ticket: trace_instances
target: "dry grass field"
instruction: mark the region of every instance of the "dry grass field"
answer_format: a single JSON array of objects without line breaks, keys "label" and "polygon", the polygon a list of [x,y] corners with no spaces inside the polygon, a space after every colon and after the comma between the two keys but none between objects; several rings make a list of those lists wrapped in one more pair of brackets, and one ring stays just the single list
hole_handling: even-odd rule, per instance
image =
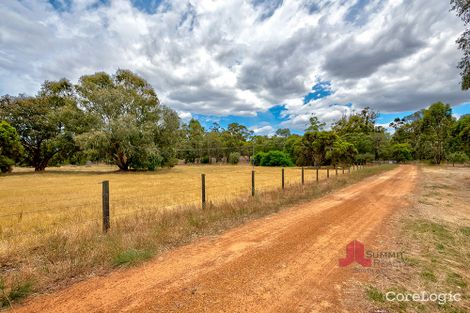
[{"label": "dry grass field", "polygon": [[[301,168],[285,168],[286,189],[281,193],[281,168],[256,168],[256,197],[251,197],[251,167],[247,166],[179,166],[154,172],[118,172],[112,167],[105,166],[52,168],[44,173],[34,173],[26,169],[20,169],[11,174],[0,176],[0,204],[2,235],[0,242],[0,308],[34,293],[40,293],[53,289],[59,289],[71,283],[94,275],[106,273],[118,266],[137,264],[155,255],[203,236],[216,234],[241,224],[248,220],[276,212],[297,203],[310,200],[378,173],[392,169],[393,165],[376,166],[353,171],[349,174],[330,172],[332,179],[326,180],[326,169],[319,172],[320,183],[316,184],[316,170],[305,170],[305,186],[301,186]],[[110,181],[111,230],[105,235],[101,230],[101,183],[104,179]],[[201,173],[206,173],[207,197],[208,202],[205,210],[201,210],[200,195]]]},{"label": "dry grass field", "polygon": [[[45,173],[38,174],[23,168],[16,169],[13,174],[0,176],[0,238],[5,239],[14,236],[37,235],[57,228],[82,225],[93,225],[99,228],[101,217],[101,182],[108,179],[110,183],[110,196],[111,222],[123,216],[144,210],[165,210],[188,205],[198,205],[201,200],[201,174],[206,173],[206,200],[215,203],[251,194],[251,167],[246,165],[233,166],[227,165],[178,166],[171,169],[162,169],[155,172],[134,172],[124,173],[116,171],[116,167],[104,165],[92,166],[68,166],[47,169]],[[255,171],[256,175],[256,191],[272,190],[281,187],[281,168],[257,167]],[[299,184],[301,180],[301,168],[285,168],[285,185]],[[316,174],[314,170],[305,170],[305,182],[316,180]],[[320,170],[319,179],[326,179],[326,170]]]}]

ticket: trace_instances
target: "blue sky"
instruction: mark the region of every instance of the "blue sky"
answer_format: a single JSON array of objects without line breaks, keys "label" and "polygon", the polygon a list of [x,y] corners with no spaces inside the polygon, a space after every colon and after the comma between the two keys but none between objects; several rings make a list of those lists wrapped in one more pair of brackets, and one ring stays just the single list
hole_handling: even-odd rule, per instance
[{"label": "blue sky", "polygon": [[[288,121],[288,116],[281,114],[287,111],[284,105],[277,105],[272,107],[265,112],[257,112],[255,117],[247,117],[231,115],[226,116],[208,115],[193,115],[194,118],[198,119],[205,128],[209,129],[216,123],[225,128],[232,122],[240,123],[252,129],[259,129],[267,126],[271,126],[266,129],[261,129],[260,134],[272,134],[279,128],[285,128],[281,123]],[[317,100],[331,95],[331,92],[329,82],[325,82],[323,83],[319,83],[312,87],[312,92],[308,93],[303,100],[305,104],[312,100]],[[416,111],[399,111],[401,112],[387,113],[380,113],[376,121],[378,125],[382,125],[386,127],[396,118],[402,118],[412,114]],[[452,107],[452,112],[455,118],[458,118],[463,115],[470,114],[470,103],[465,103]],[[292,129],[293,133],[299,134],[303,133],[301,129]]]},{"label": "blue sky", "polygon": [[386,125],[396,117],[401,117],[438,101],[452,104],[456,115],[470,113],[470,92],[460,90],[460,79],[457,64],[462,55],[454,42],[466,27],[450,9],[449,1],[433,0],[353,0],[349,1],[311,0],[72,0],[0,1],[0,94],[36,94],[44,80],[55,80],[65,77],[76,83],[81,75],[102,71],[113,73],[120,68],[132,70],[146,79],[155,89],[162,103],[176,110],[184,122],[193,117],[200,119],[206,127],[216,121],[225,126],[232,122],[243,123],[259,134],[271,134],[278,128],[289,128],[301,134],[313,113],[328,124],[347,114],[367,106],[380,113],[378,123]]}]

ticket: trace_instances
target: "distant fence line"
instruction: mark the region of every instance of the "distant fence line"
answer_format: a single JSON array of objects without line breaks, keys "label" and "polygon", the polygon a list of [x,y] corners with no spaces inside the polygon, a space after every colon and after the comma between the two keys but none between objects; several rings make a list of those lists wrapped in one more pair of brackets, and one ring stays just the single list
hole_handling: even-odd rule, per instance
[{"label": "distant fence line", "polygon": [[[110,228],[110,205],[109,200],[110,190],[109,181],[102,181],[102,229],[105,234]],[[207,202],[206,195],[206,174],[201,172],[201,194],[200,192],[201,209],[206,209]],[[319,173],[320,167],[301,167],[300,185],[305,185],[305,170],[315,170],[316,172],[315,180],[318,184],[319,180]],[[366,165],[353,165],[345,167],[340,167],[342,174],[349,173],[353,170],[358,170],[363,169]],[[255,198],[256,192],[256,177],[254,168],[251,172],[251,196]],[[281,176],[280,183],[282,191],[286,190],[285,189],[285,169],[281,167]],[[327,179],[331,178],[330,177],[330,170],[335,171],[335,176],[339,175],[339,167],[326,167],[327,175]]]}]

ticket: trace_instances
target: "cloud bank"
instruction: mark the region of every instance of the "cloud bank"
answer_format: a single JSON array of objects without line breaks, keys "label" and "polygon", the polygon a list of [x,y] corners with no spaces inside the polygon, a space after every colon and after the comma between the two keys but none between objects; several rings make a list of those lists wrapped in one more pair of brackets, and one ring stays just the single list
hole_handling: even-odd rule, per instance
[{"label": "cloud bank", "polygon": [[[468,93],[460,91],[457,63],[461,56],[454,41],[465,27],[450,9],[449,1],[435,0],[402,1],[398,0],[319,1],[257,0],[194,1],[180,0],[165,1],[96,0],[0,1],[0,94],[34,94],[44,80],[54,80],[63,77],[76,81],[80,75],[102,71],[113,72],[118,68],[130,69],[145,77],[154,87],[163,103],[175,109],[184,119],[196,114],[252,117],[273,107],[283,105],[282,126],[303,129],[311,113],[330,121],[357,108],[369,106],[383,113],[416,110],[440,100],[455,105],[470,101]],[[305,97],[315,92],[311,87],[328,82],[328,95]],[[260,127],[260,133],[273,131],[265,126]]]}]

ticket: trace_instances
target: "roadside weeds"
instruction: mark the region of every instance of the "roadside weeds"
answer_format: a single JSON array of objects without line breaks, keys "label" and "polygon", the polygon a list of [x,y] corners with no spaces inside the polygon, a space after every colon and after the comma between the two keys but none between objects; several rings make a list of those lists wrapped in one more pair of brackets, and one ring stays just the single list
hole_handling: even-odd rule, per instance
[{"label": "roadside weeds", "polygon": [[[368,283],[362,286],[362,296],[356,292],[356,296],[363,299],[357,305],[366,312],[430,312],[464,313],[470,311],[470,298],[469,294],[470,276],[468,269],[470,262],[470,211],[468,207],[470,195],[470,170],[428,167],[424,166],[420,170],[422,179],[420,189],[415,206],[404,215],[391,222],[393,227],[391,239],[385,241],[386,245],[395,247],[404,252],[404,267],[372,278],[373,283]],[[388,301],[386,296],[388,292],[407,294],[423,293],[452,294],[461,294],[461,301],[416,301]]]}]

